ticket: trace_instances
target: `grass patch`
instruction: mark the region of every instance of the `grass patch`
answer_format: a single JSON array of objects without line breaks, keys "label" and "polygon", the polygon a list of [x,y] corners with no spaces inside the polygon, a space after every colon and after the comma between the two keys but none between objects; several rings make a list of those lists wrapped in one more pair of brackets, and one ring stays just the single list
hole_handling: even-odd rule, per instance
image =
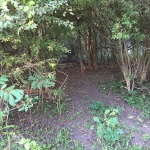
[{"label": "grass patch", "polygon": [[[91,130],[95,130],[97,137],[97,141],[94,142],[93,146],[94,148],[92,149],[100,148],[103,150],[123,150],[121,149],[128,150],[149,150],[150,148],[150,147],[146,146],[142,146],[142,147],[135,145],[131,145],[131,141],[132,137],[131,132],[122,125],[120,123],[118,119],[118,115],[120,114],[120,110],[112,106],[105,106],[102,102],[98,101],[92,101],[90,105],[90,107],[93,112],[95,116],[93,118],[93,122],[90,128]],[[146,140],[150,139],[149,138],[149,136],[144,134],[143,137]]]}]

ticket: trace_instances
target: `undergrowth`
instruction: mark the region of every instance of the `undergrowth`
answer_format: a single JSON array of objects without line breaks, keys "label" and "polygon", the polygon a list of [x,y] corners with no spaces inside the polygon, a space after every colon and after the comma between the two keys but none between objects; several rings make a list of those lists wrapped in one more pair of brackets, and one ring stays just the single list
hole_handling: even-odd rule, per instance
[{"label": "undergrowth", "polygon": [[123,150],[121,149],[128,150],[149,150],[150,148],[150,147],[146,146],[142,146],[142,147],[135,145],[131,145],[131,141],[132,135],[131,135],[129,130],[124,127],[119,121],[118,116],[121,112],[121,111],[114,107],[110,106],[105,106],[102,102],[98,101],[92,101],[89,107],[90,107],[93,112],[95,116],[93,118],[94,123],[91,125],[90,129],[92,130],[96,130],[97,140],[97,142],[95,142],[95,149],[101,147],[102,150]]},{"label": "undergrowth", "polygon": [[150,117],[150,97],[149,86],[149,82],[145,83],[143,86],[139,86],[142,88],[137,88],[133,91],[127,92],[127,91],[124,87],[123,83],[121,82],[112,82],[114,83],[110,82],[111,83],[106,82],[105,84],[105,82],[100,86],[99,90],[104,93],[106,94],[110,92],[116,93],[117,95],[119,94],[123,100],[125,100],[128,104],[141,110],[142,111],[141,115],[143,118],[144,119],[149,119]]},{"label": "undergrowth", "polygon": [[[22,134],[18,133],[10,132],[9,138],[11,143],[10,142],[11,146],[10,145],[11,150],[68,150],[68,148],[71,150],[85,150],[83,146],[79,141],[73,140],[70,137],[70,130],[66,128],[63,128],[59,130],[54,127],[52,130],[39,129],[38,130],[38,131],[33,132],[27,131],[29,130],[23,131],[30,137],[25,138]],[[4,136],[1,139],[0,145],[1,149],[6,150],[8,149],[8,145],[7,140],[8,140],[6,136]]]}]

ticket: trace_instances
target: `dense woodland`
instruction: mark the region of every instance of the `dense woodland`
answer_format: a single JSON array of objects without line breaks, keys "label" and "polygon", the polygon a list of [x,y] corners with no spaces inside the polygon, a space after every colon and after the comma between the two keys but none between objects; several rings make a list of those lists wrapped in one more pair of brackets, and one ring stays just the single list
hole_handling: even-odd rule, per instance
[{"label": "dense woodland", "polygon": [[[31,113],[31,108],[38,104],[38,105],[42,110],[46,99],[52,99],[52,101],[57,101],[57,106],[60,116],[61,114],[61,109],[59,109],[60,104],[65,94],[63,91],[68,75],[61,70],[63,66],[67,66],[71,65],[71,67],[78,66],[80,67],[79,74],[84,75],[89,70],[102,70],[107,68],[109,70],[119,70],[122,76],[121,83],[127,95],[134,96],[138,89],[141,92],[143,87],[146,91],[146,96],[144,92],[143,99],[149,99],[150,63],[150,0],[0,0],[0,75],[1,73],[0,82],[0,134],[7,130],[7,137],[9,132],[9,115],[14,111],[24,112],[23,111]],[[62,74],[66,77],[59,87],[57,84],[57,72]],[[149,103],[146,102],[147,108],[145,109],[149,109]],[[11,149],[9,143],[7,149]]]}]

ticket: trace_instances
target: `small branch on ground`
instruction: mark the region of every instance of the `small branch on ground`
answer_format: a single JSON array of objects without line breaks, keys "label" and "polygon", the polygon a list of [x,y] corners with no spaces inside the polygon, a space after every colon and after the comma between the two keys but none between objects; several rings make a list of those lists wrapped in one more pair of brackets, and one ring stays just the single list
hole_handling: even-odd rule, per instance
[{"label": "small branch on ground", "polygon": [[57,70],[57,72],[64,74],[66,77],[64,81],[58,89],[58,90],[62,88],[66,82],[68,78],[68,75],[65,73],[61,71]]}]

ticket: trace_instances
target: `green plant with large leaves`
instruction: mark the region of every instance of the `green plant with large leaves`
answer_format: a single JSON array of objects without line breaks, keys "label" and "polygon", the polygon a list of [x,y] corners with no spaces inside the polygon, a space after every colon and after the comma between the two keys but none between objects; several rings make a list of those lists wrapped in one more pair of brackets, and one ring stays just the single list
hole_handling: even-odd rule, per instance
[{"label": "green plant with large leaves", "polygon": [[29,76],[29,81],[31,81],[31,88],[36,89],[48,88],[56,86],[55,85],[55,75],[52,75],[51,73],[50,77],[47,73],[46,76],[41,74],[36,74],[33,76]]},{"label": "green plant with large leaves", "polygon": [[[11,85],[13,86],[8,86],[7,83],[9,81],[8,76],[1,76],[0,79],[0,86],[1,84],[0,91],[0,114],[1,114],[0,116],[1,120],[0,118],[1,123],[0,121],[1,127],[2,127],[5,116],[6,118],[7,119],[8,119],[9,113],[11,111],[11,107],[13,108],[15,107],[17,103],[21,101],[24,95],[24,91],[19,89],[15,89],[15,86]],[[9,120],[5,120],[7,121]]]},{"label": "green plant with large leaves", "polygon": [[0,91],[0,95],[1,101],[8,103],[9,103],[10,106],[14,107],[16,103],[17,103],[22,99],[24,95],[23,90],[17,89],[15,89],[15,86],[9,86],[8,88],[6,82],[8,81],[8,77],[6,76],[1,76],[0,79],[1,88]]},{"label": "green plant with large leaves", "polygon": [[111,108],[113,109],[107,109],[104,113],[104,121],[98,117],[95,117],[93,118],[97,125],[96,126],[97,132],[96,130],[98,138],[104,142],[104,143],[107,142],[107,145],[112,146],[119,140],[121,139],[123,134],[123,130],[120,127],[120,126],[117,115],[119,113],[118,109],[117,109]]}]

